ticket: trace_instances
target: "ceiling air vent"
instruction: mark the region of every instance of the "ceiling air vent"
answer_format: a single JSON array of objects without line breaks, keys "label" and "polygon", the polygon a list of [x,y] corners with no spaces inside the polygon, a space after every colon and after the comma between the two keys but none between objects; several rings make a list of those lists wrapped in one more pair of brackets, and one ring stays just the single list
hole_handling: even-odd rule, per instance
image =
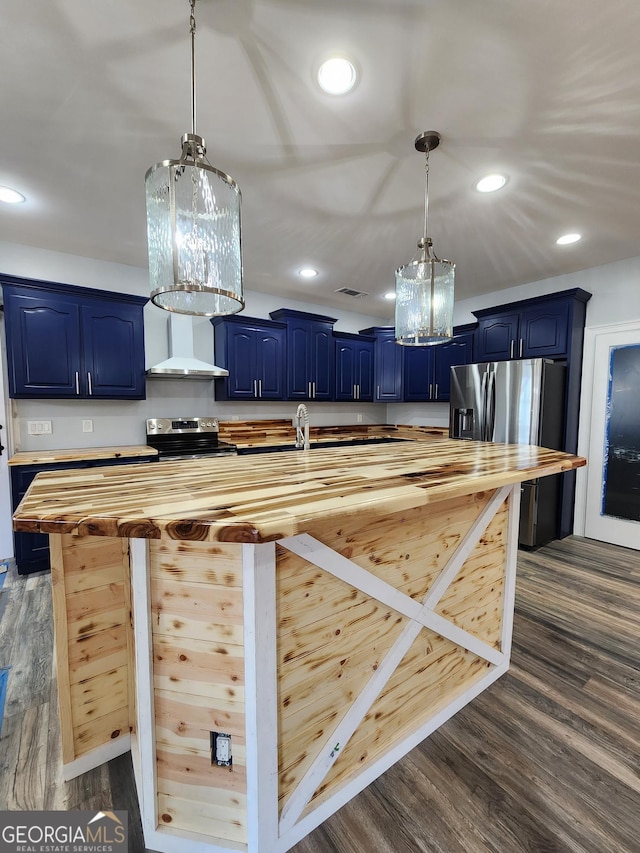
[{"label": "ceiling air vent", "polygon": [[334,291],[337,293],[343,294],[354,298],[358,298],[369,295],[369,293],[356,290],[344,287]]}]

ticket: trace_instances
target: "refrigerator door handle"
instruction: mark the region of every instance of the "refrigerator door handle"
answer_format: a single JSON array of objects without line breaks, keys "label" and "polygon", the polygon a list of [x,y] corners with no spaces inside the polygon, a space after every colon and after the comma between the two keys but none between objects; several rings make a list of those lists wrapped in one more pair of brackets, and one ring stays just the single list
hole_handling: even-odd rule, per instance
[{"label": "refrigerator door handle", "polygon": [[484,441],[487,440],[486,433],[487,435],[487,383],[488,375],[486,372],[482,374],[481,391],[481,407],[482,405],[481,414],[480,440]]},{"label": "refrigerator door handle", "polygon": [[489,377],[488,387],[487,422],[487,436],[486,440],[490,441],[493,440],[495,425],[496,397],[496,390],[495,373],[492,372]]}]

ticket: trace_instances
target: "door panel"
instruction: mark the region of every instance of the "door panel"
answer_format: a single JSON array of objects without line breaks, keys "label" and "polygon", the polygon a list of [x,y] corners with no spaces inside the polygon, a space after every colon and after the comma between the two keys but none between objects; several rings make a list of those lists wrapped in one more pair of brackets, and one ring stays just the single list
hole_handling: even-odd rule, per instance
[{"label": "door panel", "polygon": [[142,318],[140,309],[136,306],[107,304],[82,306],[81,310],[84,357],[84,369],[81,377],[86,395],[98,397],[143,397],[145,388],[142,329]]}]

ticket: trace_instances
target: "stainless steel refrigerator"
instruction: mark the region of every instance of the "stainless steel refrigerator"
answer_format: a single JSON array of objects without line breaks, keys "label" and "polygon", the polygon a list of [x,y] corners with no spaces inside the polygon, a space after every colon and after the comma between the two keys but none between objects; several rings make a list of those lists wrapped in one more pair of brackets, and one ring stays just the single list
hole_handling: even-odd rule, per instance
[{"label": "stainless steel refrigerator", "polygon": [[[525,359],[451,367],[450,419],[449,434],[450,438],[536,445],[559,450],[563,448],[566,365],[541,359]],[[535,547],[558,537],[561,488],[561,475],[556,475],[522,483],[522,495],[519,541],[522,546]]]}]

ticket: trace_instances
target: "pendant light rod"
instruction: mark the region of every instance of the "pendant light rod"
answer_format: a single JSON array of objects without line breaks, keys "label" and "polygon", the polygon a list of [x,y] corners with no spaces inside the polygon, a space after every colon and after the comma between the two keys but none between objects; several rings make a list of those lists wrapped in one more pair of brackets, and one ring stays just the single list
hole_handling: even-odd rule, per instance
[{"label": "pendant light rod", "polygon": [[415,149],[426,154],[425,165],[425,199],[424,222],[424,244],[427,245],[428,241],[428,204],[429,182],[429,152],[438,147],[441,137],[439,133],[435,131],[427,131],[418,135],[415,140]]},{"label": "pendant light rod", "polygon": [[195,4],[196,0],[190,0],[190,23],[191,45],[191,101],[192,123],[192,134],[195,135],[196,131],[196,81],[195,58],[195,37],[196,31]]}]

